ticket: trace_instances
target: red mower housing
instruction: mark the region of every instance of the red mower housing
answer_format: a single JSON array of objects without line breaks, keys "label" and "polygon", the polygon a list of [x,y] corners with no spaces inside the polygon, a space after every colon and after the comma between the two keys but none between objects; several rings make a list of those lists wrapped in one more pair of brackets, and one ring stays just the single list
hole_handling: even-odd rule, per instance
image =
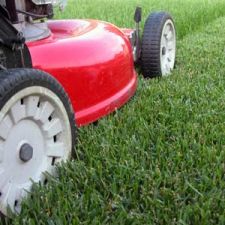
[{"label": "red mower housing", "polygon": [[84,125],[97,120],[120,107],[134,95],[137,85],[137,78],[134,66],[134,62],[132,52],[132,47],[128,36],[115,26],[109,23],[92,20],[61,20],[48,22],[48,26],[52,34],[46,38],[36,41],[26,42],[30,51],[33,67],[47,72],[56,78],[61,84],[70,98],[75,112],[76,122],[78,126]]}]

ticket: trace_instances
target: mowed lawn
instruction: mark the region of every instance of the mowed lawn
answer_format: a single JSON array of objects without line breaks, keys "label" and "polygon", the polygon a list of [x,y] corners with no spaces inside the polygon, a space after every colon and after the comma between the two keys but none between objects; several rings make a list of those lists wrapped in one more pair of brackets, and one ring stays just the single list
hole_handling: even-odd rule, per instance
[{"label": "mowed lawn", "polygon": [[34,186],[33,196],[24,202],[21,215],[12,220],[6,220],[6,224],[52,225],[71,224],[142,224],[197,224],[225,224],[225,50],[225,2],[221,0],[188,0],[184,1],[178,0],[94,0],[76,0],[70,2],[64,14],[57,12],[57,18],[97,18],[109,21],[123,27],[133,26],[133,12],[136,5],[142,6],[144,20],[150,10],[166,10],[171,12],[176,23],[178,36],[176,68],[171,76],[161,79],[145,80],[139,75],[139,87],[134,98],[121,109],[109,116],[100,120],[97,126],[92,125],[79,129],[79,133],[77,151],[78,159],[70,162],[59,168],[57,177],[51,179],[45,187]]}]

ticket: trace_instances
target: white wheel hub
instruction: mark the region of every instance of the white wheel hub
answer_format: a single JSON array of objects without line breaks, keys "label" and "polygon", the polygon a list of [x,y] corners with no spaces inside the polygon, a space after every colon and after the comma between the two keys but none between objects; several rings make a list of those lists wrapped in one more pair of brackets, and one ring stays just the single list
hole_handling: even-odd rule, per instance
[{"label": "white wheel hub", "polygon": [[9,206],[13,212],[20,212],[20,204],[22,199],[31,188],[33,182],[44,181],[45,178],[43,172],[53,173],[55,164],[61,161],[64,161],[69,158],[72,147],[71,134],[71,129],[67,113],[63,104],[57,95],[48,89],[43,87],[36,86],[25,88],[17,93],[5,104],[0,113],[0,210],[3,214],[7,214],[7,207]]},{"label": "white wheel hub", "polygon": [[160,50],[161,48],[160,55],[161,72],[162,76],[164,76],[169,75],[173,68],[174,68],[176,51],[176,37],[175,28],[173,23],[172,20],[168,19],[164,25],[162,32],[161,39],[161,41]]}]

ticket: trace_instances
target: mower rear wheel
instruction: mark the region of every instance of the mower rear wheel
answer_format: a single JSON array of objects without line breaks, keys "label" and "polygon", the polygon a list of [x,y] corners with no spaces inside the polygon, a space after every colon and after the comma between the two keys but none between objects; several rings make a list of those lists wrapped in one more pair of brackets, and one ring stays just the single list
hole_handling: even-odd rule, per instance
[{"label": "mower rear wheel", "polygon": [[69,100],[65,92],[59,83],[51,76],[41,71],[32,69],[11,69],[0,74],[0,155],[0,210],[4,215],[8,215],[8,208],[15,213],[19,213],[21,208],[21,201],[31,189],[33,182],[37,182],[46,183],[46,177],[43,172],[53,174],[56,164],[69,159],[74,148],[75,142],[75,129],[74,114]]},{"label": "mower rear wheel", "polygon": [[143,76],[147,78],[151,78],[159,76],[166,76],[170,74],[174,67],[175,62],[176,48],[176,35],[175,26],[172,17],[168,13],[164,12],[157,12],[150,14],[145,23],[142,40],[141,53],[141,68]]}]

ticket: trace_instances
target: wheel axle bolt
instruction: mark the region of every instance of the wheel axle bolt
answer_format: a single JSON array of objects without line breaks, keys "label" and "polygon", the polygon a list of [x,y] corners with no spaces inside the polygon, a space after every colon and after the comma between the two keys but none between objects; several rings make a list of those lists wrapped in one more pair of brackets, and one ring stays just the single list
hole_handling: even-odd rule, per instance
[{"label": "wheel axle bolt", "polygon": [[24,162],[28,162],[33,156],[33,148],[28,144],[23,144],[20,149],[19,155],[20,159]]}]

